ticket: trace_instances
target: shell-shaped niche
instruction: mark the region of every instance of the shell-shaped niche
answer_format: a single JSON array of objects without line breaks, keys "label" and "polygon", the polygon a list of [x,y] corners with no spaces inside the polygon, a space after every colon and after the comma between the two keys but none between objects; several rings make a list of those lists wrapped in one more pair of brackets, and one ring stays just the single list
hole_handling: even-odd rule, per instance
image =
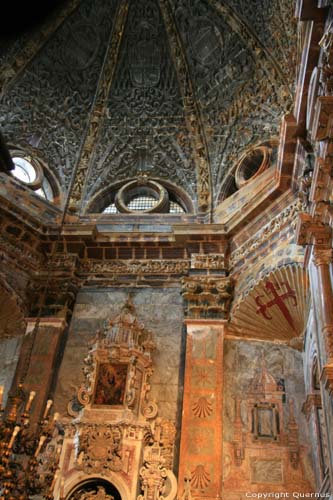
[{"label": "shell-shaped niche", "polygon": [[306,325],[309,308],[309,279],[306,271],[299,264],[293,264],[276,269],[257,283],[231,313],[231,330],[245,337],[284,342],[288,343],[294,339],[303,335]]}]

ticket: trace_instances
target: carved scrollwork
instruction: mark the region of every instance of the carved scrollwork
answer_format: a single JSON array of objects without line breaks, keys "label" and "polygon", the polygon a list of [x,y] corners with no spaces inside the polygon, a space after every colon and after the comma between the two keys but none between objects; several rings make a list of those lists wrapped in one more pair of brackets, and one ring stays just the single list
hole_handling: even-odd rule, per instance
[{"label": "carved scrollwork", "polygon": [[89,474],[98,473],[102,475],[106,473],[110,470],[115,471],[120,471],[123,465],[122,460],[122,450],[123,430],[121,426],[111,425],[86,424],[77,427],[77,455],[76,459],[78,468]]}]

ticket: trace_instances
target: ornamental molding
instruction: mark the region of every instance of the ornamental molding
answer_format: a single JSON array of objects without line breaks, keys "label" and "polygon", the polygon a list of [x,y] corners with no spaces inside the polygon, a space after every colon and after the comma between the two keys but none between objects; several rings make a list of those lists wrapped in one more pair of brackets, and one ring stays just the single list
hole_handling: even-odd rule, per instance
[{"label": "ornamental molding", "polygon": [[186,274],[189,269],[189,262],[180,260],[121,260],[105,262],[106,261],[95,261],[91,260],[80,263],[80,272],[86,274],[131,274],[135,275],[140,274]]},{"label": "ornamental molding", "polygon": [[197,276],[187,276],[182,278],[181,282],[182,286],[182,295],[186,302],[186,315],[192,319],[207,318],[212,318],[227,319],[229,315],[230,306],[233,295],[233,283],[230,277]]},{"label": "ornamental molding", "polygon": [[200,254],[192,253],[191,256],[191,269],[198,269],[221,270],[226,270],[226,260],[224,254]]},{"label": "ornamental molding", "polygon": [[268,224],[266,225],[251,238],[231,253],[229,260],[230,267],[234,267],[240,260],[246,258],[251,253],[255,251],[265,242],[271,238],[273,234],[279,232],[283,227],[289,223],[291,228],[296,228],[297,222],[297,215],[302,211],[303,207],[302,203],[298,199],[295,202],[286,208]]}]

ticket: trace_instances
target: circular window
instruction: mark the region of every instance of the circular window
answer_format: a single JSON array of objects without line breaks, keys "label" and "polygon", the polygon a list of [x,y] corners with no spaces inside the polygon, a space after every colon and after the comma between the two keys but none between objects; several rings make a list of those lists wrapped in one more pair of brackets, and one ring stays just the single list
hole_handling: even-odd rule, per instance
[{"label": "circular window", "polygon": [[50,183],[45,174],[43,167],[38,160],[31,159],[30,156],[21,156],[21,151],[15,151],[12,155],[12,160],[15,168],[11,171],[11,175],[34,191],[39,196],[50,201],[54,200],[53,190]]},{"label": "circular window", "polygon": [[134,181],[133,181],[126,184],[119,190],[115,198],[115,205],[120,212],[131,213],[139,212],[144,213],[167,212],[169,201],[168,194],[165,188],[156,182],[146,179],[139,179]]},{"label": "circular window", "polygon": [[22,182],[26,184],[31,184],[35,183],[38,178],[38,173],[36,169],[26,158],[18,157],[13,157],[12,159],[14,164],[14,168],[12,171],[12,175]]},{"label": "circular window", "polygon": [[259,146],[247,152],[241,159],[236,169],[235,177],[235,181],[238,188],[243,186],[266,169],[269,164],[271,152],[269,148],[265,146]]},{"label": "circular window", "polygon": [[167,181],[158,179],[151,179],[144,175],[140,175],[134,180],[120,182],[114,185],[113,189],[105,190],[100,193],[93,201],[87,211],[89,213],[120,214],[126,213],[136,215],[157,213],[162,214],[179,215],[193,212],[193,205],[185,192],[179,187],[173,185]]}]

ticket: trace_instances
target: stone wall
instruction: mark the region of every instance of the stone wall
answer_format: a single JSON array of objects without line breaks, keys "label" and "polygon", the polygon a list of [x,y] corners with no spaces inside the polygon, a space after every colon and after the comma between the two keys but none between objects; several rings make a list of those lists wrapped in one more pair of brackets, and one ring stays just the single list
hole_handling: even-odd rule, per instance
[{"label": "stone wall", "polygon": [[[305,400],[305,392],[303,374],[303,354],[285,345],[278,345],[267,342],[225,340],[224,353],[224,410],[223,425],[224,495],[229,500],[243,499],[245,492],[290,492],[294,491],[311,492],[314,488],[313,469],[308,425],[302,410],[302,406]],[[255,401],[269,405],[272,403],[279,413],[279,434],[274,437],[254,437],[253,425],[253,409]],[[277,383],[278,389],[269,390],[266,398],[261,394],[254,394],[253,379],[262,372],[263,367],[267,370],[264,377],[272,387],[273,378]],[[240,411],[238,421],[236,413],[236,400],[238,400]],[[293,411],[290,405],[294,407],[294,420],[292,415]]]},{"label": "stone wall", "polygon": [[0,385],[4,386],[4,396],[3,403],[6,404],[7,396],[11,386],[18,360],[21,345],[22,341],[22,336],[18,337],[10,338],[0,340]]},{"label": "stone wall", "polygon": [[[143,322],[146,328],[152,331],[157,348],[153,355],[154,373],[151,379],[151,398],[158,402],[159,410],[159,416],[176,421],[178,412],[178,400],[182,393],[182,389],[180,377],[182,349],[182,332],[183,316],[182,299],[178,289],[174,288],[162,289],[154,289],[142,288],[131,291],[133,301],[139,320]],[[107,288],[109,289],[92,289],[82,290],[78,295],[70,327],[55,393],[55,409],[65,416],[67,412],[67,405],[74,394],[76,389],[83,380],[83,360],[88,351],[88,342],[94,338],[97,329],[102,328],[103,322],[108,319],[113,318],[119,313],[128,296],[129,290]]]}]

